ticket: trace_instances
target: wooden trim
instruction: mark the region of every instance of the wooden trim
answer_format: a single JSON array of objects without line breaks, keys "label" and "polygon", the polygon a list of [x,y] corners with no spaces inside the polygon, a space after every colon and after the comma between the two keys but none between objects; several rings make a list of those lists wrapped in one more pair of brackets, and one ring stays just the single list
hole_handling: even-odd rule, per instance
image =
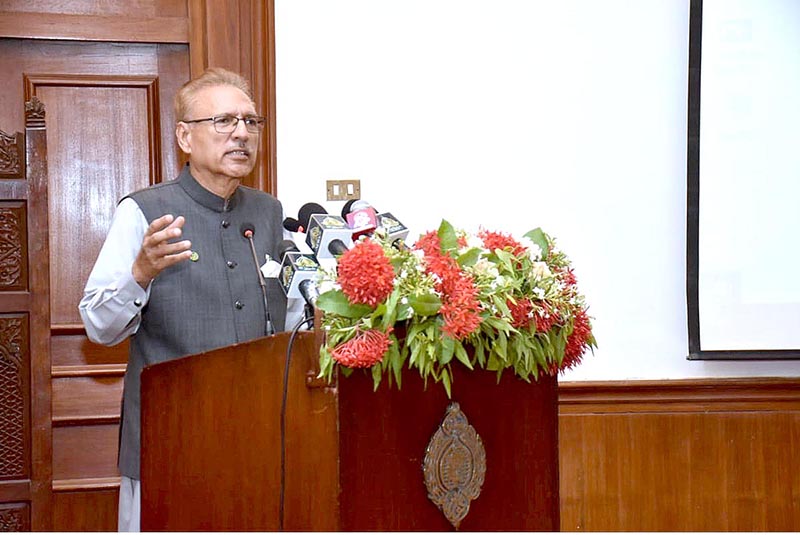
[{"label": "wooden trim", "polygon": [[28,480],[13,480],[0,482],[0,502],[4,503],[18,501],[28,501],[30,497],[31,487],[31,482]]},{"label": "wooden trim", "polygon": [[120,477],[108,477],[104,478],[90,478],[70,479],[54,480],[52,486],[53,492],[90,491],[93,490],[115,490],[119,488],[121,479]]},{"label": "wooden trim", "polygon": [[206,23],[206,0],[194,0],[188,2],[189,20],[189,43],[190,65],[190,78],[193,79],[200,75],[208,66],[208,35]]},{"label": "wooden trim", "polygon": [[739,410],[755,411],[800,410],[800,377],[794,378],[707,378],[703,379],[588,382],[559,382],[559,414],[648,413],[708,412]]},{"label": "wooden trim", "polygon": [[275,37],[275,12],[274,0],[254,3],[251,30],[254,44],[252,55],[252,79],[254,96],[257,107],[267,117],[267,125],[260,141],[261,158],[256,170],[255,187],[277,196],[277,139],[276,134]]},{"label": "wooden trim", "polygon": [[51,406],[52,396],[50,346],[50,269],[47,147],[44,106],[37,99],[26,96],[26,106],[26,175],[29,191],[27,195],[29,288],[31,294],[29,328],[30,337],[31,435],[31,527],[33,531],[48,531],[52,529],[53,504],[51,489],[52,473],[52,439]]},{"label": "wooden trim", "polygon": [[51,336],[57,336],[80,335],[86,336],[86,330],[84,324],[52,324],[51,327]]},{"label": "wooden trim", "polygon": [[68,427],[94,425],[99,425],[120,424],[120,415],[118,411],[116,414],[103,414],[72,416],[54,416],[52,419],[52,425],[55,427]]},{"label": "wooden trim", "polygon": [[31,296],[29,292],[15,291],[11,291],[7,292],[3,292],[3,298],[0,302],[0,313],[10,313],[24,311],[29,309],[31,302]]},{"label": "wooden trim", "polygon": [[123,376],[126,369],[126,364],[100,364],[102,365],[57,366],[53,366],[51,374],[53,378],[78,377],[94,377]]},{"label": "wooden trim", "polygon": [[0,12],[0,36],[12,38],[54,40],[98,41],[121,42],[189,44],[189,20],[185,17],[146,17],[112,16],[14,12]]},{"label": "wooden trim", "polygon": [[2,178],[0,181],[0,198],[7,199],[26,199],[28,194],[27,187],[27,181],[24,179],[18,179]]}]

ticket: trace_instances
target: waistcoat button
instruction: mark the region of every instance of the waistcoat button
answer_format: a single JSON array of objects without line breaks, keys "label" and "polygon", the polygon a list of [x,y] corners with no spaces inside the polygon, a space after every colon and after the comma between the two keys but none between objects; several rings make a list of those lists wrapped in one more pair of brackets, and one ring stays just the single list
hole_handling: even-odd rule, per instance
[{"label": "waistcoat button", "polygon": [[243,302],[237,300],[234,304],[235,308],[240,310],[244,307],[244,303],[241,303]]}]

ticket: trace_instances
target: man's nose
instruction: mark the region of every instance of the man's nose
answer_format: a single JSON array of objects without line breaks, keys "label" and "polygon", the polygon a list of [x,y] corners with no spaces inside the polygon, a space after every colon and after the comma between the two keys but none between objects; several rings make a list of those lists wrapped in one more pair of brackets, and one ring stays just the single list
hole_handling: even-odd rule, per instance
[{"label": "man's nose", "polygon": [[236,124],[234,130],[231,135],[235,138],[249,138],[250,134],[246,127],[244,119],[239,119]]}]

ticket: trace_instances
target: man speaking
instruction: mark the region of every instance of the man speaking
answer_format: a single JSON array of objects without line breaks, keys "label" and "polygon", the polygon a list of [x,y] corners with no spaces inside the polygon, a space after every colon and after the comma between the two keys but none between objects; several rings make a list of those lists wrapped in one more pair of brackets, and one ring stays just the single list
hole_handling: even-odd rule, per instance
[{"label": "man speaking", "polygon": [[274,259],[283,236],[281,203],[269,194],[239,184],[254,168],[265,119],[257,114],[247,82],[237,74],[221,69],[210,69],[181,88],[175,97],[176,135],[179,146],[188,156],[188,162],[177,178],[127,195],[117,206],[109,232],[86,285],[79,309],[88,337],[97,344],[114,345],[130,337],[130,350],[124,385],[119,461],[121,475],[119,531],[139,531],[140,510],[140,373],[144,366],[253,339],[284,328],[287,301],[276,279],[260,280],[253,256],[263,263],[267,254]]}]

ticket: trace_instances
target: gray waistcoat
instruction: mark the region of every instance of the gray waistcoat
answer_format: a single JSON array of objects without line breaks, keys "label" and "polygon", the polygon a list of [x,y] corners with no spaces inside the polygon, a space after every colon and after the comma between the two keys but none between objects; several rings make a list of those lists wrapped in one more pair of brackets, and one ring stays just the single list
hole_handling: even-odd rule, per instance
[{"label": "gray waistcoat", "polygon": [[[251,222],[255,228],[254,239],[260,267],[265,261],[265,253],[275,258],[282,235],[280,202],[264,192],[240,186],[227,202],[204,188],[192,177],[187,165],[177,179],[142,190],[129,195],[139,206],[149,222],[165,214],[185,215],[182,239],[189,239],[198,260],[182,262],[161,272],[152,283],[149,301],[143,309],[140,327],[130,341],[129,361],[124,380],[123,408],[119,463],[121,474],[139,480],[140,458],[140,373],[144,366],[265,336],[265,307],[249,242],[242,235],[241,226]],[[268,299],[271,317],[276,331],[284,330],[286,299],[276,279],[267,279]]]}]

